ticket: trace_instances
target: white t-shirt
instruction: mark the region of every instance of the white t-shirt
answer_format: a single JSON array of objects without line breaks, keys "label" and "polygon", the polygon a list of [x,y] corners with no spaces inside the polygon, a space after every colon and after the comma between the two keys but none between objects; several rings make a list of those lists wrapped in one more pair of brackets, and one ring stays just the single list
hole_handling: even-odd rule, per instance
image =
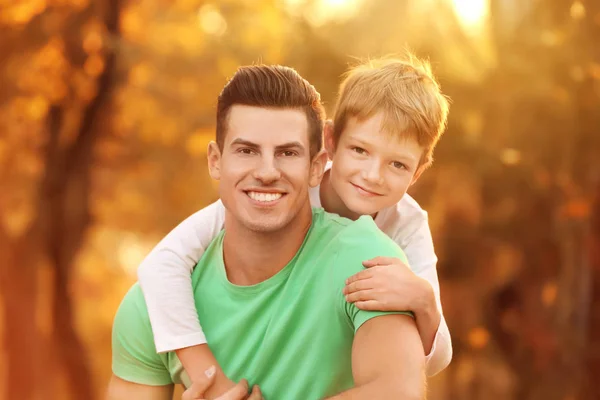
[{"label": "white t-shirt", "polygon": [[[191,275],[194,268],[208,246],[223,228],[225,217],[225,208],[220,200],[191,215],[165,237],[159,243],[142,262],[138,270],[138,278],[144,294],[154,335],[157,352],[161,353],[205,343],[206,339],[200,325],[195,305],[192,287]],[[380,211],[375,218],[376,225],[400,246],[407,256],[411,269],[419,276],[427,280],[433,287],[438,307],[441,313],[440,291],[436,267],[437,260],[429,227],[426,213],[413,198],[406,194],[397,205]],[[432,376],[444,369],[450,362],[452,355],[451,338],[443,313],[432,349],[426,360],[427,375]],[[310,199],[312,207],[321,207],[318,187],[310,190]]]}]

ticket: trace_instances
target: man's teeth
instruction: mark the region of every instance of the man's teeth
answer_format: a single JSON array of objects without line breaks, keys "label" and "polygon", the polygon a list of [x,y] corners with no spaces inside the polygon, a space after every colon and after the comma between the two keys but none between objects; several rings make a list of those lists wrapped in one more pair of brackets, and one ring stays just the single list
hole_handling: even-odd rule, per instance
[{"label": "man's teeth", "polygon": [[250,191],[249,193],[248,191],[248,196],[254,200],[261,202],[269,202],[274,201],[282,197],[282,193],[272,193],[254,192]]}]

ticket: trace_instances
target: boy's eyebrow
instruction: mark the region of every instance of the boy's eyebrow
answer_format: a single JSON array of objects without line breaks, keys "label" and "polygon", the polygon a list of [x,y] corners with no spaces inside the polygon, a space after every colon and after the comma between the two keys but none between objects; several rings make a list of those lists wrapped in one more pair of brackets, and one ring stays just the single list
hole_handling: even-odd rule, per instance
[{"label": "boy's eyebrow", "polygon": [[366,147],[370,146],[368,145],[370,144],[361,139],[353,136],[350,136],[349,139],[359,143],[360,144]]}]

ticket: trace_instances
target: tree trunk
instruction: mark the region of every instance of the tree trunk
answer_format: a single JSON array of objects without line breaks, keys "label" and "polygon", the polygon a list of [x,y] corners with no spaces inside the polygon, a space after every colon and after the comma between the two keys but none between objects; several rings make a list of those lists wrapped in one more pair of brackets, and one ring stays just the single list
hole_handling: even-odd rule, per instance
[{"label": "tree trunk", "polygon": [[[71,279],[72,265],[76,255],[84,241],[86,231],[91,221],[90,208],[91,177],[93,161],[93,150],[100,134],[94,123],[100,118],[100,113],[109,100],[114,81],[116,56],[113,48],[106,48],[105,53],[105,67],[97,82],[97,95],[84,109],[76,140],[62,157],[53,157],[51,166],[59,179],[52,179],[45,191],[50,200],[45,208],[50,228],[45,240],[48,252],[55,275],[53,310],[54,320],[54,341],[66,372],[70,388],[75,399],[95,399],[91,374],[87,360],[85,347],[74,328],[73,305],[68,286]],[[105,21],[108,33],[114,38],[118,35],[119,0],[108,1]],[[53,107],[50,112],[49,127],[52,135],[57,135],[62,127],[62,121],[69,110],[65,108]],[[73,62],[79,58],[78,43],[71,42],[69,57]]]},{"label": "tree trunk", "polygon": [[36,279],[34,267],[20,261],[22,254],[14,249],[8,249],[8,259],[3,261],[5,265],[4,272],[1,277],[0,289],[3,295],[4,305],[4,346],[6,350],[8,367],[7,385],[4,389],[4,399],[33,399],[38,377],[36,367],[36,361],[38,357],[39,341],[40,336],[36,324]]},{"label": "tree trunk", "polygon": [[44,385],[39,360],[42,355],[41,336],[36,322],[37,286],[37,280],[35,264],[39,259],[39,230],[37,225],[31,225],[25,234],[14,241],[6,232],[0,228],[0,253],[6,255],[0,266],[0,292],[3,298],[4,314],[4,347],[6,352],[8,369],[7,383],[0,393],[6,399],[33,399],[37,388]]}]

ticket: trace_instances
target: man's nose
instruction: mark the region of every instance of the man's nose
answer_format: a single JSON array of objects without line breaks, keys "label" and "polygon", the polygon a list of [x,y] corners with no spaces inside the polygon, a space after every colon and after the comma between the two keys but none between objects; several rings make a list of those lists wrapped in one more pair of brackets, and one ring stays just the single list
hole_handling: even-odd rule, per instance
[{"label": "man's nose", "polygon": [[262,157],[260,164],[254,171],[254,178],[262,182],[267,184],[276,181],[281,178],[281,173],[278,167],[276,160],[272,157]]}]

